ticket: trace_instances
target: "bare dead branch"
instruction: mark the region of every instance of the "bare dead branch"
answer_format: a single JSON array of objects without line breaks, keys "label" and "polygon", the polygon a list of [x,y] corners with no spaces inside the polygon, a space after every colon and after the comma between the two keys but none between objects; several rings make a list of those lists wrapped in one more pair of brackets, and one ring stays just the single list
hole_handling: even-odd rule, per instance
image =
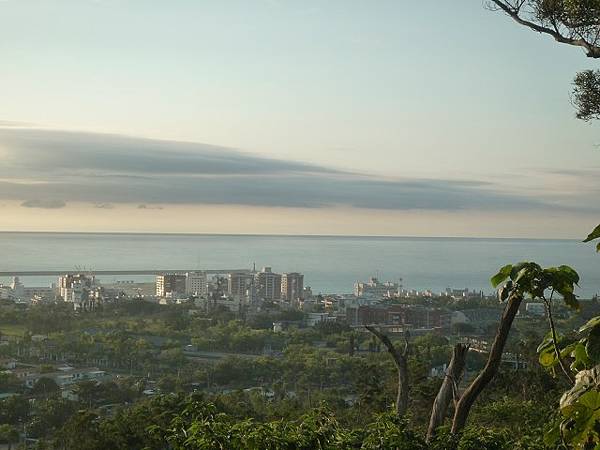
[{"label": "bare dead branch", "polygon": [[386,348],[392,357],[397,369],[398,375],[398,384],[396,404],[396,413],[400,418],[406,414],[408,407],[408,397],[409,381],[407,357],[410,348],[408,338],[409,337],[405,336],[405,347],[403,351],[398,350],[394,344],[391,341],[388,336],[381,332],[373,326],[366,325],[365,328],[380,340]]},{"label": "bare dead branch", "polygon": [[433,438],[438,427],[442,425],[446,416],[448,407],[452,399],[458,399],[458,386],[464,370],[469,346],[462,344],[455,344],[452,356],[444,379],[433,404],[428,428],[427,437],[428,442]]}]

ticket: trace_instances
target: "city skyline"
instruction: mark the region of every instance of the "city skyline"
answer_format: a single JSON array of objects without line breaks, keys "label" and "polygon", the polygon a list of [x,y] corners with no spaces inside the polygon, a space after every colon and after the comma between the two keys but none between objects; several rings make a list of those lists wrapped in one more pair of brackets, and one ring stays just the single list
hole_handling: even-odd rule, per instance
[{"label": "city skyline", "polygon": [[104,1],[15,2],[0,2],[3,60],[10,61],[0,74],[4,102],[0,111],[0,207],[3,211],[0,230],[161,232],[581,238],[598,220],[596,179],[599,173],[596,127],[574,120],[568,87],[576,70],[590,67],[577,49],[565,48],[516,26],[503,14],[486,10],[478,0],[454,5],[403,4],[384,1],[376,9],[359,2],[308,2],[301,5],[283,1],[205,3],[182,1],[167,4]]}]

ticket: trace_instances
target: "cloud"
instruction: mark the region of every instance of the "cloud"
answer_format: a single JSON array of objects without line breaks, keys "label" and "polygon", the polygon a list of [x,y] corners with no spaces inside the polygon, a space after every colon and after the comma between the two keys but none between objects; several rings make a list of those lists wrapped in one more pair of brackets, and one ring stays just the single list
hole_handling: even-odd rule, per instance
[{"label": "cloud", "polygon": [[[31,123],[25,122],[14,121],[0,120],[0,127],[31,127],[32,125]],[[1,0],[0,0],[1,3],[3,1]]]},{"label": "cloud", "polygon": [[21,205],[22,207],[31,208],[56,209],[65,208],[66,202],[59,200],[45,200],[34,199],[30,200],[22,201]]},{"label": "cloud", "polygon": [[117,135],[22,128],[0,128],[0,198],[16,200],[44,198],[46,204],[64,205],[64,201],[93,203],[98,207],[120,203],[138,204],[140,208],[158,208],[170,204],[227,204],[261,206],[315,208],[341,206],[371,209],[406,210],[519,210],[548,207],[548,203],[537,197],[508,192],[493,183],[468,180],[425,179],[389,179],[339,171],[313,164],[262,157],[227,148],[203,144],[137,138]]},{"label": "cloud", "polygon": [[120,135],[61,131],[53,130],[0,127],[0,146],[4,147],[4,157],[7,162],[23,170],[44,172],[49,171],[65,174],[70,172],[89,173],[163,175],[265,174],[278,171],[293,172],[333,172],[332,170],[313,165],[266,158],[245,154],[235,150],[206,144],[136,138]]}]

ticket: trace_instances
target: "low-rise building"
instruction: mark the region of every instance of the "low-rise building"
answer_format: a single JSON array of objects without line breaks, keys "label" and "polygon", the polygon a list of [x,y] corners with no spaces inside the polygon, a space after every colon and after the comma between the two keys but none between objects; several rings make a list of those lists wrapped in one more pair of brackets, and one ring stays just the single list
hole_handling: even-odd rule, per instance
[{"label": "low-rise building", "polygon": [[346,308],[346,314],[347,320],[350,325],[367,325],[372,324],[391,325],[408,329],[420,329],[449,328],[451,324],[451,312],[441,308],[426,307],[413,305],[364,305],[362,306],[353,306]]},{"label": "low-rise building", "polygon": [[24,385],[31,389],[41,378],[47,378],[53,380],[60,387],[67,386],[85,380],[91,380],[100,381],[108,377],[106,372],[94,367],[90,368],[75,368],[67,366],[59,368],[57,371],[46,373],[42,373],[38,372],[34,373],[30,373],[24,377]]},{"label": "low-rise building", "polygon": [[380,282],[377,277],[372,277],[366,282],[357,281],[354,286],[354,293],[356,297],[367,297],[380,298],[397,296],[401,287],[399,283],[389,282]]},{"label": "low-rise building", "polygon": [[318,324],[319,323],[330,321],[330,320],[334,322],[335,318],[330,316],[329,313],[321,312],[312,312],[307,314],[306,319],[306,325],[310,327],[312,327]]}]

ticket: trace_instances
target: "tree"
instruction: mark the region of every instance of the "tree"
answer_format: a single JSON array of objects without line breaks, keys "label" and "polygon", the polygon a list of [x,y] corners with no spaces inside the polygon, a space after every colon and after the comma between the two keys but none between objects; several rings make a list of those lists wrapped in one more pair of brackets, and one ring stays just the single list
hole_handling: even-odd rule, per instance
[{"label": "tree", "polygon": [[453,332],[459,335],[470,334],[474,333],[476,331],[476,327],[473,325],[469,323],[464,323],[460,322],[452,325]]},{"label": "tree", "polygon": [[49,396],[57,393],[60,389],[56,382],[52,379],[47,377],[41,377],[36,381],[31,390],[32,395],[41,395],[47,398]]},{"label": "tree", "polygon": [[[579,331],[584,335],[578,342],[572,343],[561,349],[559,339],[552,321],[550,303],[545,300],[550,324],[551,331],[538,349],[541,364],[553,370],[555,366],[560,366],[561,370],[570,381],[575,383],[572,389],[563,395],[560,405],[563,422],[547,435],[547,443],[555,443],[560,440],[564,446],[572,445],[576,448],[593,448],[600,440],[598,426],[600,419],[599,409],[600,401],[600,350],[600,316],[592,319]],[[583,48],[589,58],[600,58],[600,0],[490,0],[489,5],[494,9],[502,10],[518,23],[535,31],[552,37],[558,42]],[[577,111],[575,116],[579,119],[587,121],[600,119],[600,70],[587,70],[577,74],[574,80],[574,87],[572,101]],[[594,241],[600,238],[600,224],[587,237],[584,242]],[[570,299],[573,307],[576,302],[572,291],[565,300]],[[568,368],[563,360],[570,357],[573,361]],[[600,252],[600,243],[595,248]],[[577,375],[573,381],[573,371]]]},{"label": "tree", "polygon": [[60,428],[76,411],[76,403],[62,398],[51,398],[47,400],[36,401],[34,412],[32,418],[27,427],[27,435],[33,437],[39,438],[47,435]]},{"label": "tree", "polygon": [[[579,281],[579,277],[574,270],[567,266],[556,268],[543,269],[535,263],[524,262],[514,266],[508,265],[502,268],[499,273],[491,279],[495,288],[508,279],[510,280],[499,290],[499,299],[506,303],[486,364],[460,397],[456,395],[456,390],[452,389],[464,366],[467,348],[463,346],[455,349],[451,363],[452,369],[449,375],[455,379],[448,383],[443,383],[434,404],[428,433],[430,438],[435,434],[436,429],[442,422],[452,393],[458,398],[453,419],[451,433],[456,435],[464,429],[471,409],[478,397],[498,372],[503,352],[514,320],[525,295],[540,296],[550,287],[563,295],[567,304],[577,304],[573,292],[573,285]],[[399,350],[386,335],[371,326],[365,327],[384,344],[393,359],[398,371],[398,383],[396,409],[397,414],[400,418],[405,414],[408,406],[408,395],[409,385],[407,359],[409,346],[407,340],[403,351]]]},{"label": "tree", "polygon": [[442,425],[446,416],[447,410],[451,400],[458,398],[458,388],[465,366],[467,353],[469,348],[468,345],[456,344],[453,350],[453,354],[443,381],[438,393],[433,403],[430,420],[428,428],[427,437],[428,443],[433,438],[438,427]]},{"label": "tree", "polygon": [[[583,49],[586,55],[591,58],[600,58],[600,0],[489,0],[488,4],[491,9],[502,11],[518,23],[534,31],[550,37],[560,43],[579,47]],[[577,74],[574,80],[574,87],[572,101],[577,110],[576,117],[586,121],[600,119],[600,70],[587,70]]]},{"label": "tree", "polygon": [[30,411],[30,404],[24,396],[20,395],[15,395],[0,401],[0,423],[6,423],[15,425],[26,420],[28,418]]},{"label": "tree", "polygon": [[515,291],[508,299],[507,304],[499,324],[497,332],[490,351],[486,365],[461,396],[456,406],[451,430],[453,434],[460,432],[465,427],[468,416],[473,405],[483,390],[491,381],[498,371],[500,364],[503,351],[513,322],[523,298],[522,293]]},{"label": "tree", "polygon": [[8,424],[0,424],[0,443],[4,444],[8,444],[8,450],[11,450],[13,443],[18,442],[19,438],[19,434],[17,429],[13,426]]},{"label": "tree", "polygon": [[406,335],[404,349],[400,350],[394,345],[386,335],[372,326],[366,326],[364,327],[380,340],[392,357],[398,373],[398,380],[396,406],[396,414],[400,417],[405,416],[408,406],[409,377],[407,359],[409,352],[409,343],[408,338]]},{"label": "tree", "polygon": [[57,435],[55,441],[55,448],[70,450],[99,450],[109,448],[113,448],[107,442],[106,436],[101,432],[98,416],[90,411],[82,411],[72,416],[65,424]]},{"label": "tree", "polygon": [[14,374],[7,372],[0,372],[0,392],[8,392],[17,390],[21,385],[20,381]]},{"label": "tree", "polygon": [[84,404],[91,408],[93,403],[98,395],[99,389],[99,384],[97,381],[89,380],[83,380],[76,384],[74,391],[80,401]]},{"label": "tree", "polygon": [[600,1],[596,0],[490,0],[489,5],[494,9],[502,10],[518,23],[534,31],[550,36],[560,43],[581,47],[589,58],[600,58]]}]

